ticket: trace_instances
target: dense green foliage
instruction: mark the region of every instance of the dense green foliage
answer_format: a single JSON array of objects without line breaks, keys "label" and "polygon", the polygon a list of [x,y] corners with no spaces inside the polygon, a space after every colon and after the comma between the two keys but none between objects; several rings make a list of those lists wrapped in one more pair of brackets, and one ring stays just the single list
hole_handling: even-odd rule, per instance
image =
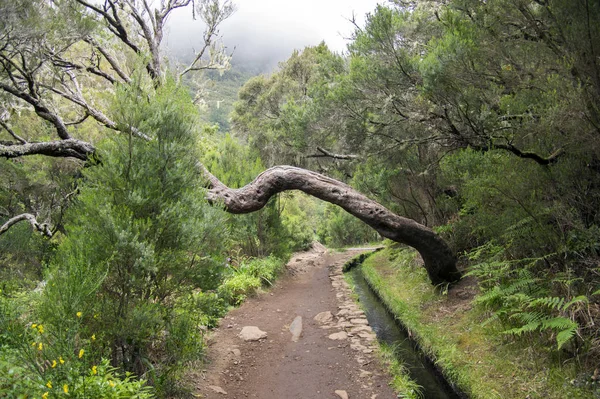
[{"label": "dense green foliage", "polygon": [[[50,226],[54,237],[42,237],[23,221],[0,235],[0,397],[69,390],[71,396],[133,397],[168,396],[183,388],[176,382],[185,365],[202,357],[206,328],[214,327],[227,308],[271,283],[290,252],[307,247],[315,238],[334,247],[378,240],[372,230],[340,209],[295,193],[277,194],[259,213],[231,216],[207,204],[198,159],[228,186],[241,188],[267,167],[280,163],[305,167],[339,178],[396,212],[435,229],[449,242],[480,289],[474,304],[502,341],[546,348],[548,352],[587,367],[600,357],[599,321],[600,149],[597,138],[600,131],[600,4],[584,0],[396,0],[369,13],[365,27],[357,27],[346,55],[334,54],[323,44],[297,51],[271,75],[251,78],[240,90],[231,118],[231,135],[219,134],[229,127],[228,104],[219,105],[249,76],[242,68],[226,76],[215,70],[202,76],[212,83],[162,67],[157,41],[145,35],[129,4],[110,10],[125,21],[122,26],[79,1],[0,1],[0,84],[2,150],[7,158],[0,160],[0,224],[23,212]],[[32,143],[67,140],[68,135],[94,143],[95,155],[72,158],[33,156],[12,158],[7,149]],[[224,86],[207,94],[196,89],[213,85]],[[206,16],[208,0],[193,5]],[[206,43],[208,53],[220,55],[213,43]]]},{"label": "dense green foliage", "polygon": [[269,163],[285,162],[310,167],[343,179],[397,212],[434,228],[449,241],[480,284],[481,297],[476,301],[507,336],[529,339],[592,362],[599,354],[597,323],[600,316],[597,292],[600,282],[598,234],[600,227],[599,118],[600,68],[597,51],[600,45],[600,7],[596,2],[559,0],[435,1],[396,1],[369,14],[365,28],[357,28],[346,58],[332,53],[323,44],[295,53],[272,76],[253,78],[242,89],[232,117],[235,130],[256,149],[270,154]]}]

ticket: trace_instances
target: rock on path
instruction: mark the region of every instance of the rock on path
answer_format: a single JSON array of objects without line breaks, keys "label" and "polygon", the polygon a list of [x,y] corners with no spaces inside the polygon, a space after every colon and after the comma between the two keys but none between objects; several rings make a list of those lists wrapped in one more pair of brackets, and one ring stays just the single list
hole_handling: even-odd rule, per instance
[{"label": "rock on path", "polygon": [[388,385],[390,379],[374,354],[377,347],[372,330],[368,325],[364,313],[353,300],[353,295],[342,274],[342,265],[359,252],[351,252],[331,254],[316,251],[297,255],[288,266],[289,273],[277,282],[268,294],[249,299],[241,307],[230,312],[214,332],[209,344],[209,370],[199,370],[189,378],[196,383],[198,396],[208,399],[220,399],[224,396],[208,386],[217,386],[227,393],[227,397],[237,399],[320,399],[333,397],[358,399],[375,398],[386,399],[398,397]]},{"label": "rock on path", "polygon": [[267,333],[263,331],[261,331],[258,327],[254,326],[244,326],[239,334],[239,337],[245,341],[257,341],[263,339],[267,337]]}]

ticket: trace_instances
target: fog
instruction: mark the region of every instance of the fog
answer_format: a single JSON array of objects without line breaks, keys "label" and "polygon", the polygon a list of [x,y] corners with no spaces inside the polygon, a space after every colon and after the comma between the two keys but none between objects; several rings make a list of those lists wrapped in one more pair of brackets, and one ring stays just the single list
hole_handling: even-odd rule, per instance
[{"label": "fog", "polygon": [[[257,67],[263,70],[272,69],[279,62],[288,58],[294,49],[301,49],[308,45],[315,45],[324,40],[331,50],[338,52],[345,52],[347,41],[354,29],[350,20],[354,14],[357,22],[363,26],[366,13],[373,11],[378,3],[384,0],[306,0],[300,1],[278,0],[237,0],[237,11],[221,25],[220,34],[229,52],[234,52],[234,63]],[[198,49],[201,45],[204,26],[201,21],[192,19],[190,7],[175,11],[168,22],[165,44],[167,52],[180,58],[190,58],[194,48]]]}]

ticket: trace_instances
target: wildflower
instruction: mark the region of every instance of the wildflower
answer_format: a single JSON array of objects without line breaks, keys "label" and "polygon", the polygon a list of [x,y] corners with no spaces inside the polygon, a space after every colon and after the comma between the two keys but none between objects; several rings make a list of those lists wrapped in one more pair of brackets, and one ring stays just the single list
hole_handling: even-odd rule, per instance
[{"label": "wildflower", "polygon": [[43,343],[41,342],[39,343],[38,344],[37,349],[40,351],[44,350],[43,349]]},{"label": "wildflower", "polygon": [[49,394],[49,392],[45,392],[42,396],[42,399],[47,399]]},{"label": "wildflower", "polygon": [[85,350],[84,352],[84,349],[80,349],[78,356],[80,358],[82,358],[84,354]]},{"label": "wildflower", "polygon": [[109,386],[114,388],[115,387],[115,383],[111,380],[112,381],[108,381]]},{"label": "wildflower", "polygon": [[68,394],[69,391],[68,386],[69,385],[65,384],[63,386],[63,390],[65,394]]},{"label": "wildflower", "polygon": [[36,325],[35,323],[31,325],[31,328],[34,329],[37,327],[37,323]]},{"label": "wildflower", "polygon": [[31,346],[34,347],[38,344],[36,342],[32,342]]},{"label": "wildflower", "polygon": [[47,387],[51,389],[52,388],[52,384],[51,381],[48,381],[46,384]]},{"label": "wildflower", "polygon": [[95,375],[97,374],[97,366],[95,365],[93,366],[92,367],[92,374]]},{"label": "wildflower", "polygon": [[64,364],[65,362],[61,356],[60,355],[59,360],[60,364]]},{"label": "wildflower", "polygon": [[94,341],[96,340],[95,334],[94,333],[91,337],[91,340]]},{"label": "wildflower", "polygon": [[82,312],[80,311],[76,313],[76,315],[78,318],[82,317]]},{"label": "wildflower", "polygon": [[57,361],[56,360],[52,360],[52,364],[51,367],[54,368],[56,367],[57,363]]},{"label": "wildflower", "polygon": [[44,331],[43,324],[42,326],[41,324],[37,326],[38,331],[40,334],[44,333]]}]

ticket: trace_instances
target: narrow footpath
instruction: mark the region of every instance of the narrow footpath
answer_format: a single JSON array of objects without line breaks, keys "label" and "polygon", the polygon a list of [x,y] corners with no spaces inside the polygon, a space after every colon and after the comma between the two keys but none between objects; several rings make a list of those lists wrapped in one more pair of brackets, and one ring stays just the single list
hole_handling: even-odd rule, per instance
[{"label": "narrow footpath", "polygon": [[195,396],[210,399],[238,398],[281,399],[340,399],[388,399],[397,397],[388,385],[390,379],[374,353],[375,337],[364,314],[352,299],[352,293],[343,278],[341,269],[344,263],[365,250],[356,249],[340,253],[329,253],[323,247],[317,246],[310,251],[296,254],[288,264],[286,273],[269,292],[250,299],[225,317],[210,339],[208,356],[210,360],[207,369],[194,375],[196,388]]}]

